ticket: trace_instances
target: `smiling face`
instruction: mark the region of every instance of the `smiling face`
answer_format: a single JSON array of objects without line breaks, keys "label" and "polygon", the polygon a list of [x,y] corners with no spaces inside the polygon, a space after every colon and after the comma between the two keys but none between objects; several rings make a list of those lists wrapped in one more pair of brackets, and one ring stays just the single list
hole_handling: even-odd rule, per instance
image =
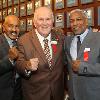
[{"label": "smiling face", "polygon": [[54,18],[53,20],[53,14],[51,10],[49,8],[45,7],[41,7],[39,8],[35,11],[34,16],[33,22],[35,27],[41,36],[42,34],[43,37],[47,37],[49,34],[53,26],[53,22]]},{"label": "smiling face", "polygon": [[5,33],[9,38],[13,40],[17,39],[17,38],[19,34],[19,20],[16,16],[12,15],[8,16],[5,18],[5,21],[3,25],[3,30],[4,28]]},{"label": "smiling face", "polygon": [[76,11],[70,14],[70,24],[71,28],[75,35],[78,35],[84,32],[88,26],[88,20],[86,16],[87,15],[85,15],[80,11]]}]

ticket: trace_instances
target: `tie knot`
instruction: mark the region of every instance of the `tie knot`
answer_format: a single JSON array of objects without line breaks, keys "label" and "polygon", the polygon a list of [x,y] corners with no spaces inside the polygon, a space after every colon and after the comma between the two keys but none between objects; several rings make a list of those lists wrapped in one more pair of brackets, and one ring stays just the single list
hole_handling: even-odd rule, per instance
[{"label": "tie knot", "polygon": [[14,47],[15,46],[17,45],[16,41],[12,41]]},{"label": "tie knot", "polygon": [[81,36],[77,36],[77,41],[81,42],[80,37]]},{"label": "tie knot", "polygon": [[48,39],[44,39],[44,41],[43,39],[44,43],[48,44]]}]

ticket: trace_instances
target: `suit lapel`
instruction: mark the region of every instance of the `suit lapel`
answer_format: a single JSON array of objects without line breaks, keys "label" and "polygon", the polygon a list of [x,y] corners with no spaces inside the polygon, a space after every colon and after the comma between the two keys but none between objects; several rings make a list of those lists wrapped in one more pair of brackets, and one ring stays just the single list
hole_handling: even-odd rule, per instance
[{"label": "suit lapel", "polygon": [[3,34],[1,36],[0,44],[2,44],[4,45],[2,46],[7,48],[7,51],[10,47],[7,41],[7,40]]},{"label": "suit lapel", "polygon": [[91,37],[92,36],[90,35],[94,33],[90,30],[89,32],[84,39],[81,46],[80,47],[79,53],[78,54],[78,58],[82,56],[81,55],[83,54],[85,48],[87,47],[88,43],[91,43],[89,41]]},{"label": "suit lapel", "polygon": [[61,37],[58,37],[59,33],[57,36],[57,33],[53,32],[51,34],[51,41],[57,41],[57,42],[56,46],[57,50],[54,54],[53,49],[55,48],[52,48],[52,66],[54,66],[56,62],[60,55],[60,51],[62,50],[62,44],[60,38]]},{"label": "suit lapel", "polygon": [[35,47],[42,59],[43,59],[44,63],[47,63],[47,61],[45,57],[45,55],[43,51],[42,47],[37,36],[35,31],[33,30],[31,34],[30,35],[30,36],[32,43]]}]

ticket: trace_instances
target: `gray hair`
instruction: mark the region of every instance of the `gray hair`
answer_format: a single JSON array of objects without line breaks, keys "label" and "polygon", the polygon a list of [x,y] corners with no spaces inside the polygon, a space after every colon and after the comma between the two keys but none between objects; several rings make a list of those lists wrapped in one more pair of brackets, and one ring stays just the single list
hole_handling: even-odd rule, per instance
[{"label": "gray hair", "polygon": [[84,18],[88,18],[87,15],[84,10],[79,9],[75,9],[73,10],[69,13],[69,17],[72,16],[70,15],[74,13],[77,12],[81,13]]},{"label": "gray hair", "polygon": [[53,21],[54,23],[54,18],[53,11],[51,10],[52,9],[46,6],[41,6],[43,7],[39,7],[35,10],[34,15],[33,21],[34,20],[36,20],[40,9],[43,8],[45,8],[49,10],[52,16]]}]

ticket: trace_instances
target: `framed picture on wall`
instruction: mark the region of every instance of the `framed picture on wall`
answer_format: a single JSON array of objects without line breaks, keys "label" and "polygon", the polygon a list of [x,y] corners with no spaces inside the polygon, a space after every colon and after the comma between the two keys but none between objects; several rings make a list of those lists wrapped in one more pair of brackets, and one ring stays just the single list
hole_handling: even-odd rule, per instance
[{"label": "framed picture on wall", "polygon": [[4,20],[7,15],[7,9],[4,9],[3,12],[3,18]]},{"label": "framed picture on wall", "polygon": [[26,19],[21,19],[20,22],[20,31],[26,31]]},{"label": "framed picture on wall", "polygon": [[2,33],[2,23],[0,23],[0,33]]},{"label": "framed picture on wall", "polygon": [[88,25],[90,26],[94,26],[94,8],[92,7],[90,8],[82,9],[84,10],[84,14],[85,12],[88,18]]},{"label": "framed picture on wall", "polygon": [[0,21],[2,21],[2,10],[0,10]]},{"label": "framed picture on wall", "polygon": [[81,0],[81,4],[93,3],[92,2],[94,1],[92,0]]},{"label": "framed picture on wall", "polygon": [[19,2],[19,0],[14,0],[14,2],[13,0],[14,4],[18,4]]},{"label": "framed picture on wall", "polygon": [[64,0],[55,0],[55,11],[56,9],[60,9],[64,8]]},{"label": "framed picture on wall", "polygon": [[8,15],[12,15],[12,8],[10,8],[12,7],[8,8]]},{"label": "framed picture on wall", "polygon": [[34,7],[32,2],[30,0],[27,4],[27,15],[30,15],[34,13]]},{"label": "framed picture on wall", "polygon": [[70,13],[66,12],[66,23],[68,29],[70,26],[69,14]]},{"label": "framed picture on wall", "polygon": [[3,1],[3,8],[7,7],[7,0],[3,0],[2,3]]},{"label": "framed picture on wall", "polygon": [[64,13],[56,13],[55,16],[55,27],[59,28],[57,27],[61,28],[64,28]]},{"label": "framed picture on wall", "polygon": [[44,0],[44,5],[49,7],[52,8],[52,0]]},{"label": "framed picture on wall", "polygon": [[42,0],[35,0],[35,9],[41,6],[42,6]]},{"label": "framed picture on wall", "polygon": [[26,16],[26,5],[24,3],[20,5],[20,16]]},{"label": "framed picture on wall", "polygon": [[98,24],[100,27],[100,5],[98,8]]},{"label": "framed picture on wall", "polygon": [[12,4],[12,0],[8,0],[8,6],[11,6]]},{"label": "framed picture on wall", "polygon": [[2,7],[2,0],[0,0],[0,10]]},{"label": "framed picture on wall", "polygon": [[67,5],[66,3],[67,7],[78,6],[78,0],[66,0]]},{"label": "framed picture on wall", "polygon": [[23,2],[27,0],[25,0],[20,0],[20,2]]},{"label": "framed picture on wall", "polygon": [[14,15],[15,15],[19,17],[19,7],[18,6],[14,6]]},{"label": "framed picture on wall", "polygon": [[32,22],[33,17],[31,18],[27,18],[27,31],[28,31],[32,30],[33,26],[33,20]]}]

